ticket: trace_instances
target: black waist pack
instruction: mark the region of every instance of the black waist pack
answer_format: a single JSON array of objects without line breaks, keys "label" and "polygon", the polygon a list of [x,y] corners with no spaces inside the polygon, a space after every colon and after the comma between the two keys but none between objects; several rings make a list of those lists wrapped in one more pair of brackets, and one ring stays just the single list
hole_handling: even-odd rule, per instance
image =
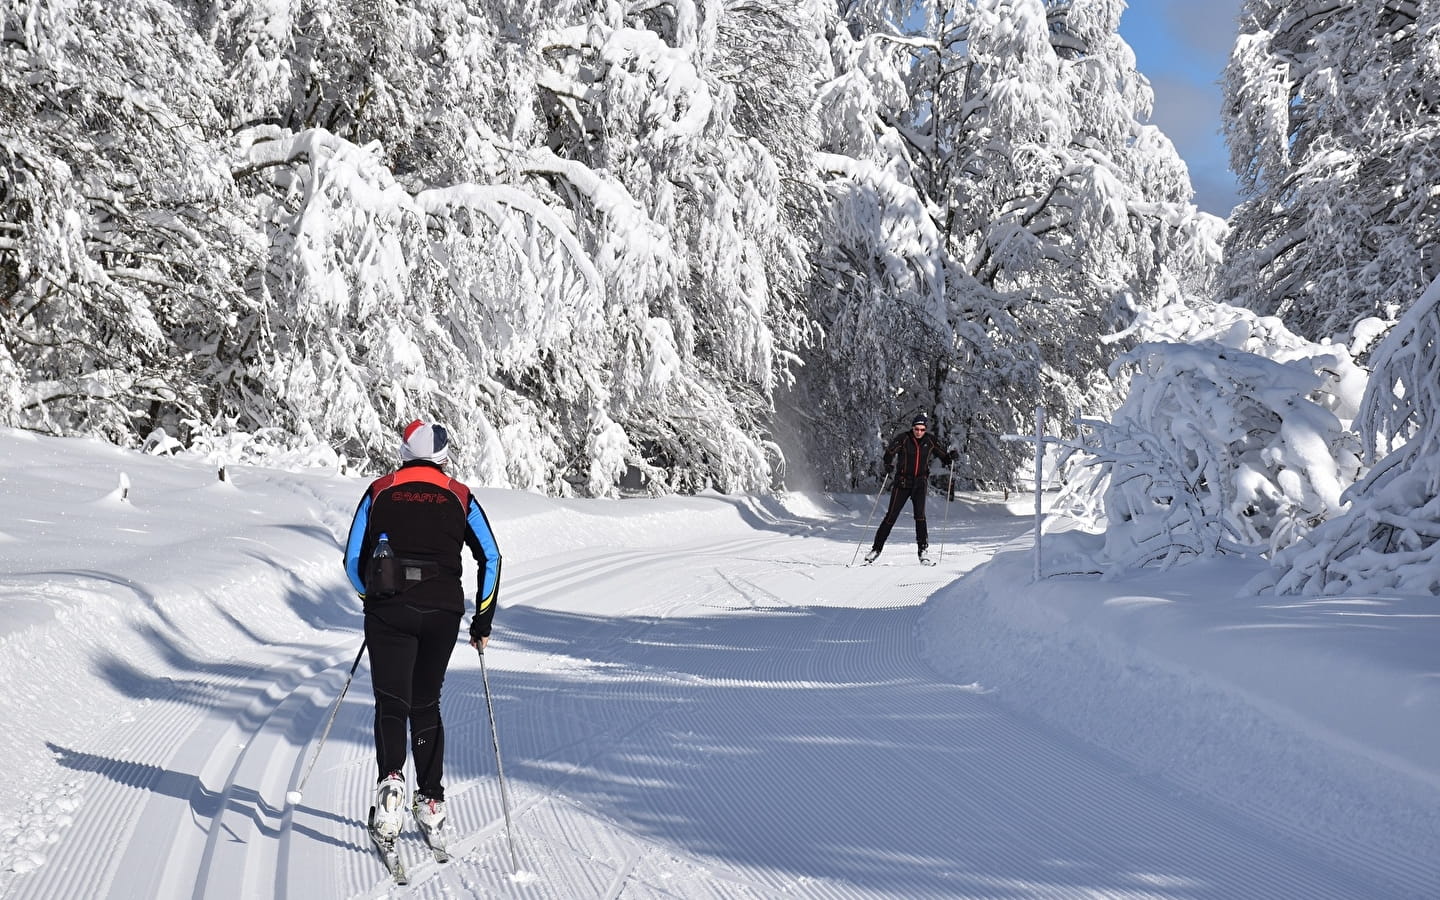
[{"label": "black waist pack", "polygon": [[389,599],[422,582],[440,575],[440,564],[430,561],[390,556],[371,559],[366,572],[366,602]]}]

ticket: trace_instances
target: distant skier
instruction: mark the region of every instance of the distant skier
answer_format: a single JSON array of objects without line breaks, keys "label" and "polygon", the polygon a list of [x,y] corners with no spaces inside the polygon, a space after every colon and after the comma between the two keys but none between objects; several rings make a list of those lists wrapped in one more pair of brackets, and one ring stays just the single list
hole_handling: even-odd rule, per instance
[{"label": "distant skier", "polygon": [[928,555],[928,534],[925,513],[925,505],[931,457],[937,457],[948,465],[953,463],[954,457],[948,449],[941,446],[935,437],[928,433],[928,419],[923,413],[913,418],[911,430],[896,435],[885,447],[883,458],[887,475],[893,470],[895,477],[886,514],[879,527],[870,552],[863,559],[867,566],[878,557],[907,499],[911,502],[915,523],[919,560],[926,565],[934,564]]},{"label": "distant skier", "polygon": [[470,646],[483,650],[490,636],[500,581],[501,555],[485,514],[467,486],[445,474],[450,441],[445,427],[416,420],[404,428],[399,469],[372,482],[358,504],[345,549],[345,569],[351,583],[363,598],[365,639],[368,647],[376,705],[374,731],[379,779],[371,826],[376,842],[392,844],[404,825],[406,786],[403,772],[407,751],[407,723],[417,780],[412,812],[426,839],[438,838],[445,819],[443,776],[444,731],[440,711],[441,688],[465,609],[461,551],[467,545],[480,567],[474,615],[469,630]]}]

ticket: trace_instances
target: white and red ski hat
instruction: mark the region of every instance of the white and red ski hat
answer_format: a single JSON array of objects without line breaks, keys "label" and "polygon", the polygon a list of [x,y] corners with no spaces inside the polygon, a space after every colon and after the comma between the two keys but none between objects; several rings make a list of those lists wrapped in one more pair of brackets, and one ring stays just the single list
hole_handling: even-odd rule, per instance
[{"label": "white and red ski hat", "polygon": [[424,460],[443,465],[448,462],[448,432],[442,425],[426,423],[417,419],[405,427],[402,433],[402,442],[400,453],[402,461]]}]

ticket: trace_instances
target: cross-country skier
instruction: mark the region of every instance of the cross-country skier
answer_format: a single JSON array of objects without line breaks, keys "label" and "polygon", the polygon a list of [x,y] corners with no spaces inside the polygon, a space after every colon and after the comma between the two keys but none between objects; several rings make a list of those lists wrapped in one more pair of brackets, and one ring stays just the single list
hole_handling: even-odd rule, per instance
[{"label": "cross-country skier", "polygon": [[[411,812],[427,838],[438,835],[445,818],[443,776],[444,731],[440,711],[441,688],[465,609],[461,552],[466,545],[480,566],[474,614],[469,630],[470,645],[482,651],[490,636],[500,581],[501,555],[484,511],[466,485],[445,474],[450,442],[445,427],[416,420],[403,429],[399,469],[372,482],[359,502],[345,548],[345,572],[363,600],[365,637],[368,647],[376,705],[374,731],[379,777],[372,826],[377,841],[392,843],[404,825],[406,786],[403,770],[407,752],[407,723],[417,780]],[[389,551],[374,556],[382,535]]]},{"label": "cross-country skier", "polygon": [[928,554],[928,534],[925,515],[925,504],[931,457],[937,457],[949,466],[955,457],[928,431],[928,418],[922,413],[913,419],[910,431],[898,433],[885,447],[883,458],[887,474],[894,470],[894,481],[886,514],[878,529],[871,550],[864,558],[864,563],[868,565],[878,557],[907,499],[911,502],[915,523],[919,558],[922,563],[932,564]]}]

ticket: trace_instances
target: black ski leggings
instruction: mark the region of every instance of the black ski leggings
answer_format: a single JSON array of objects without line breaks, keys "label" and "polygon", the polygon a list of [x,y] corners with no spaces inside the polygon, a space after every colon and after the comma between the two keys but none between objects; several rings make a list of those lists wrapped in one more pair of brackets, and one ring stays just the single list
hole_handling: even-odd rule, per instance
[{"label": "black ski leggings", "polygon": [[896,477],[896,482],[892,490],[886,514],[877,532],[872,547],[875,552],[881,551],[907,500],[911,502],[915,522],[918,550],[923,552],[928,546],[928,533],[925,515],[925,504],[927,492],[927,479],[923,477],[901,475]]},{"label": "black ski leggings", "polygon": [[405,603],[394,603],[366,611],[364,624],[376,703],[374,729],[379,778],[403,769],[406,758],[407,723],[415,765],[418,792],[432,799],[443,800],[444,731],[440,711],[441,689],[461,621],[462,613],[416,607]]}]

